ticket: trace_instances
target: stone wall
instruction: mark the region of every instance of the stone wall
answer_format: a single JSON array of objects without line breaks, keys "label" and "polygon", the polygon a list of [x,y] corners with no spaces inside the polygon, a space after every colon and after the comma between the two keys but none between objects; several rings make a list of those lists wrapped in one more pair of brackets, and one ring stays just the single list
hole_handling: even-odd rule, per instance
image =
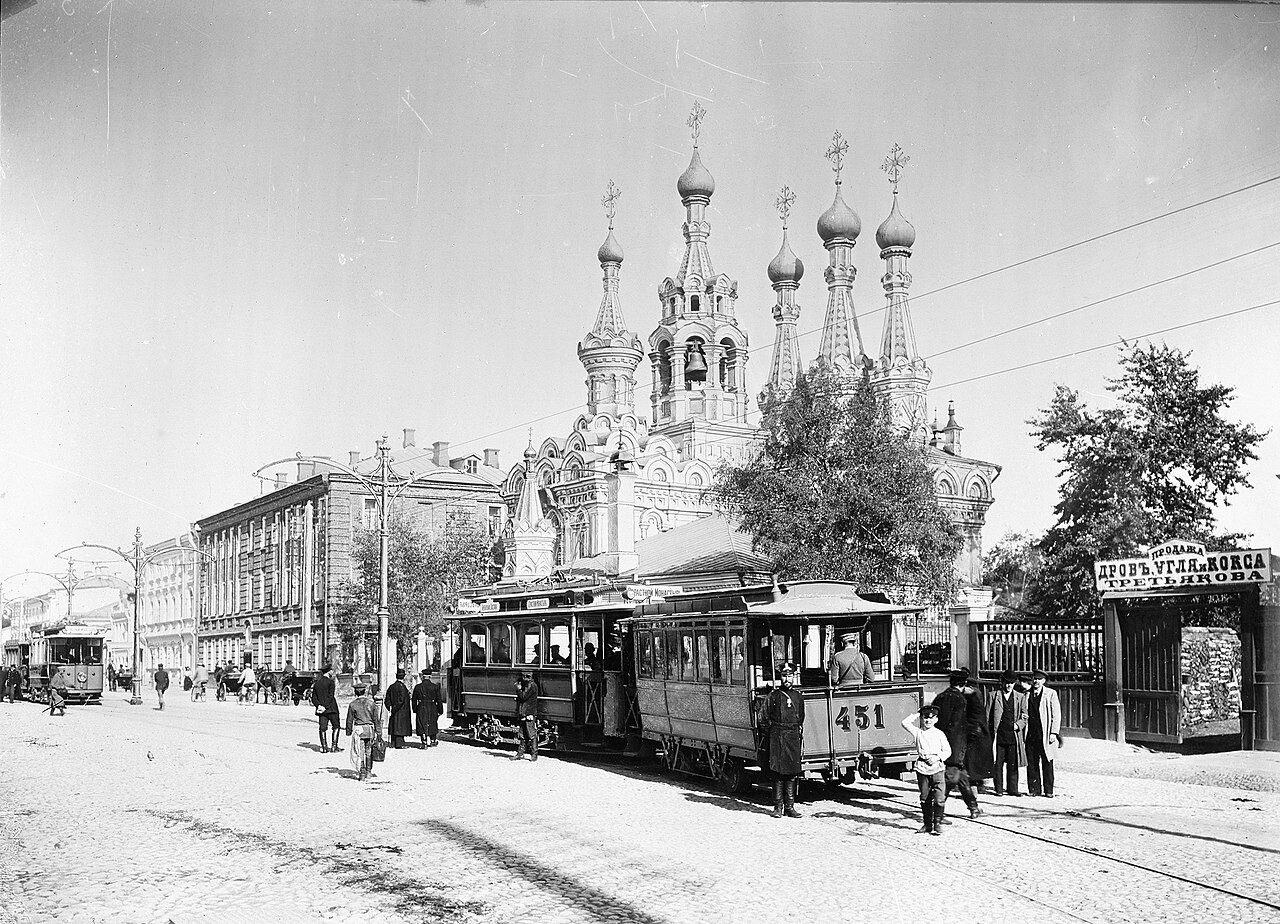
[{"label": "stone wall", "polygon": [[1182,723],[1183,730],[1214,722],[1239,718],[1241,705],[1240,691],[1241,657],[1239,637],[1234,630],[1222,628],[1182,627],[1181,662],[1183,708]]}]

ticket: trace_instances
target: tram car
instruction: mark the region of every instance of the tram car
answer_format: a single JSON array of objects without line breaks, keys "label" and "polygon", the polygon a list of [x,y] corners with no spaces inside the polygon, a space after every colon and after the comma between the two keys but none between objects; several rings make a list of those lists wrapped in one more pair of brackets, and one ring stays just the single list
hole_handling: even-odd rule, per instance
[{"label": "tram car", "polygon": [[104,652],[105,629],[67,622],[63,620],[44,626],[32,626],[29,642],[29,667],[24,683],[24,696],[42,702],[48,702],[50,685],[55,674],[61,670],[66,683],[66,699],[69,704],[96,704],[101,702],[104,686],[105,663]]},{"label": "tram car", "polygon": [[[521,671],[530,671],[539,688],[539,746],[561,749],[639,742],[674,771],[706,776],[737,792],[749,786],[764,763],[767,734],[761,726],[764,698],[776,683],[775,665],[785,659],[801,666],[798,686],[804,697],[803,765],[806,777],[832,782],[905,771],[913,741],[900,722],[923,705],[923,686],[893,678],[890,654],[893,616],[920,610],[857,594],[855,586],[842,582],[794,582],[685,593],[679,588],[624,584],[523,588],[460,601],[455,654],[448,678],[453,721],[470,729],[473,739],[492,744],[516,740],[514,688]],[[839,637],[857,631],[881,681],[852,688],[832,688],[827,667]]]}]

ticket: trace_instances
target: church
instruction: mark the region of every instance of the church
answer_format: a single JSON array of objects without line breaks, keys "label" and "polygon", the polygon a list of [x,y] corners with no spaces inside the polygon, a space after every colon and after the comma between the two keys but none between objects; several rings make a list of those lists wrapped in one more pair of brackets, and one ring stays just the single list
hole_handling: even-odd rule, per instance
[{"label": "church", "polygon": [[[507,580],[546,575],[546,564],[558,569],[579,567],[642,578],[653,569],[638,568],[638,552],[660,535],[720,514],[702,497],[719,463],[746,461],[756,449],[756,427],[748,421],[751,399],[746,372],[750,341],[737,316],[738,282],[713,264],[707,213],[716,185],[698,147],[705,110],[696,102],[688,121],[692,142],[691,162],[675,183],[684,211],[684,254],[677,271],[658,285],[657,322],[645,340],[628,327],[619,295],[624,252],[612,228],[618,191],[611,180],[603,200],[609,228],[597,255],[603,272],[603,292],[594,322],[576,348],[586,373],[586,408],[565,437],[531,441],[523,462],[510,469],[501,491],[513,518],[507,528]],[[818,355],[813,360],[847,373],[869,368],[872,386],[901,426],[926,445],[940,500],[961,530],[965,541],[956,565],[963,586],[981,584],[981,531],[1000,466],[961,455],[960,428],[951,404],[943,427],[927,423],[930,370],[917,348],[910,314],[908,265],[917,232],[899,210],[898,185],[907,157],[897,145],[883,163],[892,188],[892,206],[875,235],[883,270],[886,311],[878,354],[866,352],[853,304],[854,250],[862,221],[841,194],[841,172],[848,145],[837,132],[827,153],[836,177],[833,204],[817,219],[817,233],[827,254],[827,305]],[[784,390],[792,386],[803,363],[798,346],[798,291],[805,268],[788,243],[787,222],[794,197],[785,187],[778,201],[783,230],[780,249],[764,269],[776,294],[774,347],[767,385]],[[648,356],[648,407],[637,403],[638,368]]]}]

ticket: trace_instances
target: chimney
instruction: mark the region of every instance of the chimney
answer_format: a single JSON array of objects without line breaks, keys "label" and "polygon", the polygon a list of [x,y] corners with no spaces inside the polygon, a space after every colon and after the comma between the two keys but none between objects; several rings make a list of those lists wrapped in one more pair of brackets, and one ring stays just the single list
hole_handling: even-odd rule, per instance
[{"label": "chimney", "polygon": [[355,468],[360,462],[361,455],[359,450],[351,450],[349,453],[349,467]]},{"label": "chimney", "polygon": [[499,449],[488,448],[484,450],[484,462],[485,466],[495,468],[500,468],[499,455]]},{"label": "chimney", "polygon": [[287,477],[287,473],[284,471],[277,471],[274,476],[274,488],[279,489],[284,487],[288,484]]},{"label": "chimney", "polygon": [[433,443],[434,464],[439,467],[449,467],[450,462],[449,455],[449,442],[445,441],[437,441]]},{"label": "chimney", "polygon": [[298,481],[302,481],[312,477],[316,474],[316,466],[314,462],[297,462],[297,475]]},{"label": "chimney", "polygon": [[415,447],[415,430],[411,428],[403,428],[403,448],[407,449]]}]

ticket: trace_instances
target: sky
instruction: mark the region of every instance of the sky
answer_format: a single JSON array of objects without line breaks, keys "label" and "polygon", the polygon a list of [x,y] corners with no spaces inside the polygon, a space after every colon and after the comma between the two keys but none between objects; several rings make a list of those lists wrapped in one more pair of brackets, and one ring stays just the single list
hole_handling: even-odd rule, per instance
[{"label": "sky", "polygon": [[[55,553],[80,541],[127,547],[138,527],[149,544],[260,492],[255,470],[297,452],[338,457],[414,427],[419,447],[446,439],[457,453],[499,447],[504,468],[516,462],[528,436],[564,436],[586,397],[575,345],[593,323],[602,290],[596,252],[608,228],[600,200],[610,179],[621,189],[614,231],[625,252],[620,293],[627,324],[645,339],[658,322],[657,286],[679,269],[684,213],[674,186],[692,151],[686,118],[695,99],[707,110],[699,150],[717,185],[708,213],[714,267],[739,281],[738,315],[753,348],[746,378],[754,395],[767,379],[774,331],[766,267],[781,242],[775,199],[784,183],[796,193],[789,241],[809,269],[799,291],[802,356],[817,354],[826,297],[816,220],[833,199],[833,175],[824,154],[836,130],[848,140],[843,195],[862,218],[854,297],[868,349],[877,353],[884,300],[874,233],[892,203],[882,161],[895,142],[911,157],[901,181],[900,209],[918,231],[911,266],[915,336],[934,373],[930,402],[942,419],[954,399],[964,454],[1003,465],[984,540],[1052,524],[1058,462],[1036,448],[1026,423],[1063,383],[1101,406],[1117,368],[1114,341],[1148,336],[1188,350],[1204,378],[1236,389],[1229,416],[1276,430],[1273,361],[1280,343],[1280,304],[1242,311],[1280,298],[1280,15],[1266,5],[919,4],[307,2],[41,0],[7,7],[0,37],[0,579],[26,569],[59,570]],[[1252,485],[1222,511],[1221,525],[1280,547],[1280,435],[1270,435],[1250,469]],[[640,407],[648,409],[648,359],[638,371]]]}]

